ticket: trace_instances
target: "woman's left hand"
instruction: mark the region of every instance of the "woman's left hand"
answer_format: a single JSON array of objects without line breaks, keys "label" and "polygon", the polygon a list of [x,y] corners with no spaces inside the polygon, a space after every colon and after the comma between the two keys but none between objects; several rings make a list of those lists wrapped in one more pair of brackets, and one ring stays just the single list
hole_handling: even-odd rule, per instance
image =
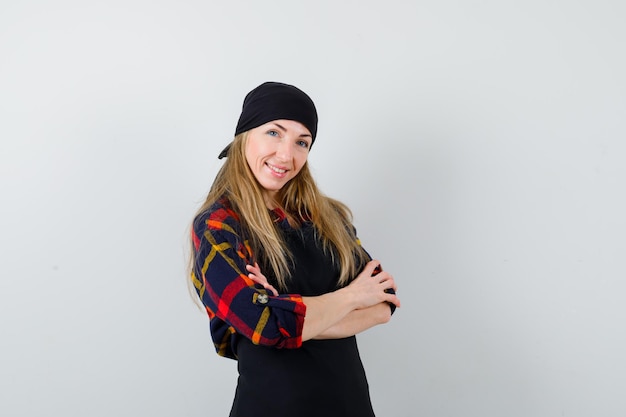
[{"label": "woman's left hand", "polygon": [[269,284],[267,279],[261,272],[259,265],[255,262],[254,266],[250,265],[246,265],[246,268],[249,273],[247,276],[255,282],[262,285],[265,289],[272,293],[274,296],[278,296],[278,291],[270,284]]}]

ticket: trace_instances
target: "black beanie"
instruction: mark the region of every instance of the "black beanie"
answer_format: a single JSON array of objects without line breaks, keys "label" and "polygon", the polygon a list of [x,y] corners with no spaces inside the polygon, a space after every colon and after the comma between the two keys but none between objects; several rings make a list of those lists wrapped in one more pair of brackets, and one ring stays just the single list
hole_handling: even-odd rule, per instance
[{"label": "black beanie", "polygon": [[[310,131],[312,138],[311,146],[316,138],[318,118],[314,103],[306,93],[294,86],[277,82],[265,82],[248,93],[245,97],[241,114],[235,132],[235,136],[274,120],[284,119],[300,122]],[[219,159],[226,157],[232,144],[231,142],[219,155]]]}]

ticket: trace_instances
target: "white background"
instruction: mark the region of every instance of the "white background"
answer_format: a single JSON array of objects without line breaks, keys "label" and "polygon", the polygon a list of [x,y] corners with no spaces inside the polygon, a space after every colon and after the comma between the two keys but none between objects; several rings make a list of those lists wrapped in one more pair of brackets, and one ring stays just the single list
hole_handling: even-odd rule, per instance
[{"label": "white background", "polygon": [[540,1],[215,1],[1,1],[0,11],[0,416],[227,416],[236,381],[236,363],[214,354],[205,314],[196,307],[186,288],[185,261],[188,226],[220,165],[216,155],[231,139],[245,93],[266,80],[294,83],[315,99],[320,117],[319,135],[309,159],[321,190],[351,206],[363,244],[397,278],[402,306],[388,325],[369,330],[358,337],[377,416],[479,417],[626,416],[626,265],[624,260],[626,228],[626,78],[624,2],[616,0]]}]

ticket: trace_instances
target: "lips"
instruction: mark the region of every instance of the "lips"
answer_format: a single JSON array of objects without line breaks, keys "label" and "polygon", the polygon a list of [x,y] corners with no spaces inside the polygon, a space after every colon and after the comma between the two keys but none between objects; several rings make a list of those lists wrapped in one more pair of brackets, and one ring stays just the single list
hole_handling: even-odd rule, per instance
[{"label": "lips", "polygon": [[266,163],[266,166],[273,172],[279,175],[284,175],[287,171],[287,169],[283,169],[273,165]]}]

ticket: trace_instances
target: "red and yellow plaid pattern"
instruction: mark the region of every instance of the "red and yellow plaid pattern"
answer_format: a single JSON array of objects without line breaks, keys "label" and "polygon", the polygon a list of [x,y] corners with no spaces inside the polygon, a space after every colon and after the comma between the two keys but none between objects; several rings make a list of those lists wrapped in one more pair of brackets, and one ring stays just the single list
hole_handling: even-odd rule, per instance
[{"label": "red and yellow plaid pattern", "polygon": [[301,296],[296,294],[270,295],[265,289],[248,278],[245,266],[252,263],[252,250],[242,236],[238,215],[231,208],[227,199],[222,199],[194,220],[192,236],[195,259],[191,277],[196,290],[209,316],[211,334],[218,355],[236,359],[237,355],[235,350],[237,337],[246,337],[256,344],[284,348],[299,348],[302,343],[302,330],[306,309]]}]

